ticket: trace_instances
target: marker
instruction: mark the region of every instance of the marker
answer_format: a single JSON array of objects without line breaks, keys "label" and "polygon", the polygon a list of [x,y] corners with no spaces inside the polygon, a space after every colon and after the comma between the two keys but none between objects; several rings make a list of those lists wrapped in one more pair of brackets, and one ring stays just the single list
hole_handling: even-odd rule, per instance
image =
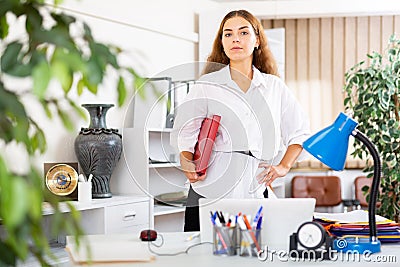
[{"label": "marker", "polygon": [[263,218],[262,213],[259,219],[257,224],[256,229],[259,229],[257,230],[261,229],[262,220]]},{"label": "marker", "polygon": [[260,207],[255,216],[253,221],[252,226],[253,228],[257,226],[259,219],[261,215],[262,209],[263,211],[263,206],[260,206]]},{"label": "marker", "polygon": [[241,216],[243,217],[243,220],[245,224],[247,229],[250,230],[251,230],[251,226],[248,220],[246,215]]},{"label": "marker", "polygon": [[217,212],[213,214],[210,210],[211,216],[211,220],[213,225],[215,225],[219,227],[222,226],[216,215],[217,213]]}]

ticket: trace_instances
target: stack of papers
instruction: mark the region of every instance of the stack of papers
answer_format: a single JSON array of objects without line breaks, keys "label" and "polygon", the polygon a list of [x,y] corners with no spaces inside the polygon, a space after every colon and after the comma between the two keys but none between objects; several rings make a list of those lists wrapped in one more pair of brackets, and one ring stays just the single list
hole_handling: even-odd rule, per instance
[{"label": "stack of papers", "polygon": [[147,242],[142,242],[137,238],[126,235],[89,235],[82,239],[78,248],[75,244],[74,237],[70,236],[67,236],[67,242],[66,249],[71,257],[72,262],[80,264],[91,263],[112,263],[135,262],[145,262],[154,260],[154,256],[148,251]]},{"label": "stack of papers", "polygon": [[[350,236],[365,237],[369,237],[369,233],[368,212],[363,210],[356,210],[345,213],[314,213],[314,220],[322,224],[330,234],[336,237],[345,237]],[[378,238],[382,243],[400,242],[400,224],[378,215],[376,215],[377,232]]]}]

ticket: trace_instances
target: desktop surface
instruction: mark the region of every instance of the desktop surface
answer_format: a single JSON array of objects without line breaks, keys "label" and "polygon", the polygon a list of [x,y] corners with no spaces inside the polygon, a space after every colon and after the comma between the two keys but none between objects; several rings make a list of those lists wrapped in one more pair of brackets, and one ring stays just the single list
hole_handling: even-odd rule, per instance
[{"label": "desktop surface", "polygon": [[[94,266],[146,266],[150,267],[155,266],[186,266],[195,267],[216,266],[220,267],[245,266],[266,266],[266,264],[271,264],[281,266],[324,266],[328,265],[335,266],[355,266],[359,267],[364,266],[399,266],[400,262],[400,244],[386,244],[382,246],[382,252],[370,255],[361,256],[359,259],[355,258],[351,258],[347,259],[338,255],[336,259],[332,260],[318,261],[299,260],[289,259],[283,255],[274,254],[270,256],[265,260],[261,260],[256,257],[249,258],[238,256],[217,256],[212,254],[212,245],[209,243],[194,246],[190,249],[187,254],[182,254],[174,256],[155,256],[155,260],[148,262],[105,264],[94,264]],[[183,251],[188,247],[199,243],[201,239],[195,238],[189,242],[185,240],[194,233],[186,233],[181,232],[177,233],[161,233],[164,239],[164,244],[159,248],[151,246],[152,250],[158,253],[174,253]],[[58,265],[63,267],[70,266],[76,266],[71,262]],[[122,236],[117,236],[122,240],[130,237]],[[111,249],[123,249],[123,247],[115,246]],[[105,239],[110,238],[110,236],[103,235]],[[157,245],[159,240],[155,241]],[[115,236],[111,237],[115,240]]]}]

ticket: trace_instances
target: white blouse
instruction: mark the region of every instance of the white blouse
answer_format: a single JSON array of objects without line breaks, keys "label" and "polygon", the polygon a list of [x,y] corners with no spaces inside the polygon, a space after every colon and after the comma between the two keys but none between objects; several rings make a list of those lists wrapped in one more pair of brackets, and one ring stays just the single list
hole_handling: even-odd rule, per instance
[{"label": "white blouse", "polygon": [[200,78],[189,92],[183,104],[176,108],[176,115],[173,131],[171,135],[171,144],[178,148],[179,152],[188,151],[193,153],[202,120],[206,117],[211,117],[216,114],[221,116],[220,126],[213,151],[231,152],[236,151],[251,151],[256,158],[270,161],[279,162],[288,146],[294,144],[302,144],[310,134],[309,121],[306,115],[292,93],[280,78],[273,75],[265,74],[253,67],[253,79],[247,93],[243,92],[231,78],[229,65],[218,71],[204,75]]}]

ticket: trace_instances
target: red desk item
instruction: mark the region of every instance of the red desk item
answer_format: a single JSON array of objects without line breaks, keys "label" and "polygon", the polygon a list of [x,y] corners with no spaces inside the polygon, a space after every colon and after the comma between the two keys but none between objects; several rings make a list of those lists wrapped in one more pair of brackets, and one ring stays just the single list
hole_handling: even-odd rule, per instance
[{"label": "red desk item", "polygon": [[212,150],[218,130],[220,123],[221,116],[217,115],[213,115],[212,118],[206,118],[203,120],[199,135],[198,136],[198,141],[195,147],[194,159],[196,166],[196,170],[197,174],[201,175],[205,174],[208,166],[212,151]]}]

